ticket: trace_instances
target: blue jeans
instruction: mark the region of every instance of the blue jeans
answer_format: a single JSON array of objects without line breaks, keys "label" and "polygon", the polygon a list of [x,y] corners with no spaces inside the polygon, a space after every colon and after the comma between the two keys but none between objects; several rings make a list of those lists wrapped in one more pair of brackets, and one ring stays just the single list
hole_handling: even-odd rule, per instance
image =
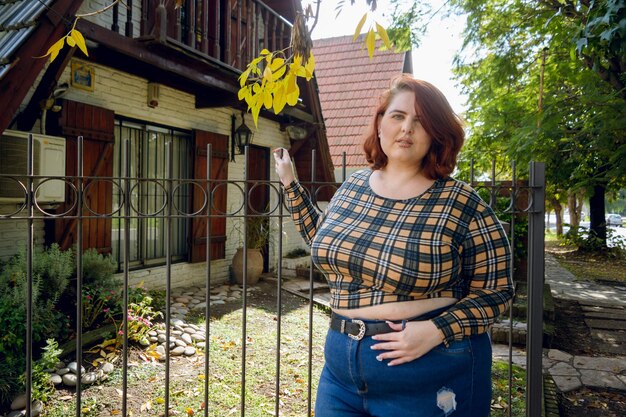
[{"label": "blue jeans", "polygon": [[346,335],[330,329],[327,334],[325,348],[325,364],[320,378],[315,407],[315,417],[448,417],[488,417],[490,409],[491,393],[491,365],[492,355],[490,339],[486,333],[450,343],[448,348],[441,344],[422,357],[405,364],[388,367],[388,360],[380,362],[375,357],[381,352],[369,349],[376,342],[369,336],[359,341],[353,340]]}]

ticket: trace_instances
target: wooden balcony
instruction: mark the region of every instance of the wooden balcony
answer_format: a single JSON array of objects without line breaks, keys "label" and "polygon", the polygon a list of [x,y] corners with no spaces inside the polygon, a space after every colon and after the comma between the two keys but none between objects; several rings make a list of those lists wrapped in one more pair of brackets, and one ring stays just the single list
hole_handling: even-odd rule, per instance
[{"label": "wooden balcony", "polygon": [[[288,47],[292,25],[287,19],[276,12],[274,8],[293,11],[293,0],[273,0],[273,8],[259,0],[183,0],[181,8],[175,8],[175,0],[141,0],[140,40],[148,41],[153,40],[197,54],[204,59],[214,60],[238,70],[243,70],[249,61],[259,54],[262,49],[277,50]],[[133,7],[133,0],[127,0],[129,9],[123,10],[116,6],[113,11],[113,18],[110,30],[124,36],[133,37],[133,22],[137,22],[137,17],[133,15],[133,10],[137,11],[137,7]]]}]

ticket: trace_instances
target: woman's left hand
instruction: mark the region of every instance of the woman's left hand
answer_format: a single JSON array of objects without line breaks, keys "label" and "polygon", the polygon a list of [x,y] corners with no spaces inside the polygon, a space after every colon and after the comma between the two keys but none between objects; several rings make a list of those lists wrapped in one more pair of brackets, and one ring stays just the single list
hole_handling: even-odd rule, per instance
[{"label": "woman's left hand", "polygon": [[389,326],[396,332],[380,334],[372,336],[372,339],[380,342],[371,346],[372,350],[379,350],[383,351],[376,358],[380,360],[392,360],[387,364],[390,366],[399,365],[416,359],[427,353],[436,346],[443,342],[442,334],[432,321],[428,320],[426,321],[411,321],[407,322],[403,331],[401,323],[396,323],[388,322]]}]

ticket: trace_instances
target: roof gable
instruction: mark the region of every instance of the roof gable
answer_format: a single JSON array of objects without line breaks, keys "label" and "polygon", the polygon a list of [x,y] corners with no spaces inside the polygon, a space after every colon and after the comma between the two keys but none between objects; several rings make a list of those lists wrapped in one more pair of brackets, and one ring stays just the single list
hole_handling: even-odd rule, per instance
[{"label": "roof gable", "polygon": [[376,51],[371,61],[364,47],[363,35],[355,41],[352,36],[346,36],[314,40],[313,50],[316,63],[315,76],[317,80],[322,109],[333,163],[335,167],[342,167],[342,153],[346,151],[346,165],[350,167],[367,166],[362,147],[362,136],[369,124],[380,95],[389,85],[391,78],[404,72],[412,72],[410,52],[396,53],[389,51]]}]

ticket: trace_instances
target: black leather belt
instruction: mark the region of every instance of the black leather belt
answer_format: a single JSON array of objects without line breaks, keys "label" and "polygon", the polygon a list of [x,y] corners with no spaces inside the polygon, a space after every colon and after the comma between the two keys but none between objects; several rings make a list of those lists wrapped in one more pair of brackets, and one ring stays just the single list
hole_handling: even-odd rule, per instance
[{"label": "black leather belt", "polygon": [[364,337],[384,333],[395,332],[386,322],[377,322],[369,323],[356,319],[344,319],[334,313],[331,315],[330,328],[346,335],[355,340],[360,340]]}]

